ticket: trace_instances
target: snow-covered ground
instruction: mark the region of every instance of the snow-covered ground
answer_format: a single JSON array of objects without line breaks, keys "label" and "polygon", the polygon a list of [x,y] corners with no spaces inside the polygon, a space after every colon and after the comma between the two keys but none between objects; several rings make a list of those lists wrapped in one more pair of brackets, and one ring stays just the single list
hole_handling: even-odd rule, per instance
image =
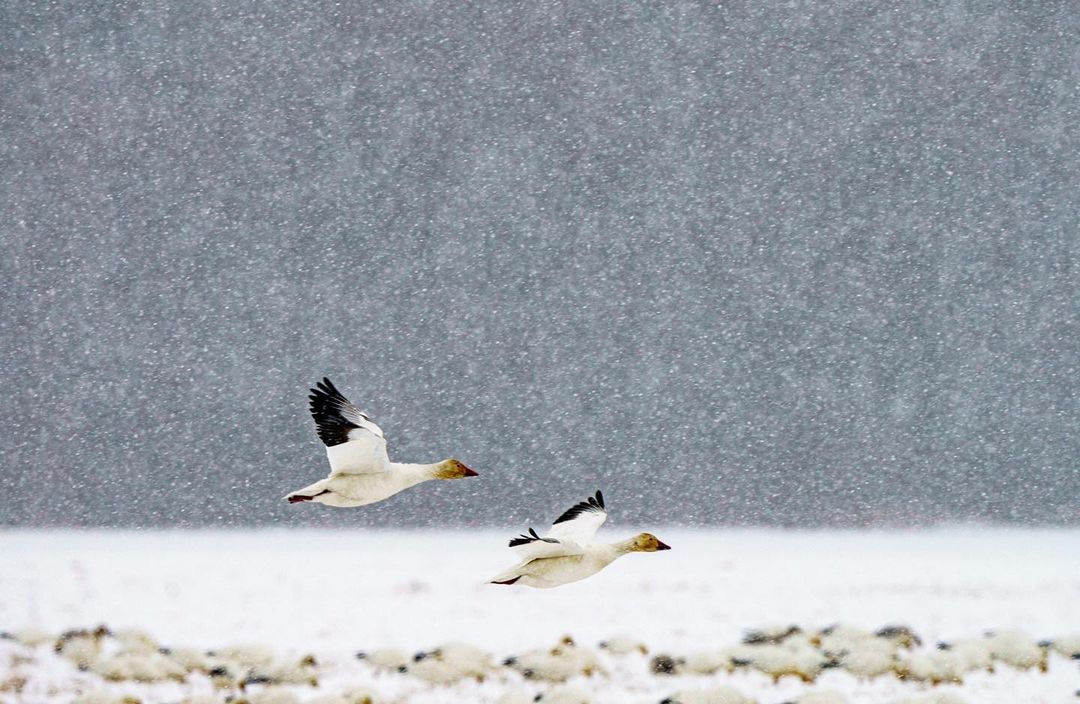
[{"label": "snow-covered ground", "polygon": [[[239,643],[265,644],[284,654],[315,653],[325,670],[319,690],[357,683],[368,685],[392,702],[494,701],[509,687],[531,695],[546,688],[508,673],[484,682],[431,688],[403,674],[375,675],[351,653],[394,645],[410,653],[456,639],[479,646],[500,659],[529,649],[554,645],[564,634],[589,647],[616,634],[628,634],[646,643],[651,655],[604,660],[611,674],[573,681],[600,702],[655,702],[679,690],[727,683],[767,704],[785,702],[813,689],[837,689],[851,702],[893,702],[931,690],[927,686],[886,677],[861,684],[843,670],[828,670],[812,685],[787,677],[776,684],[758,672],[661,678],[648,672],[649,657],[658,653],[678,654],[737,643],[747,629],[772,624],[796,624],[808,629],[839,623],[873,629],[890,623],[911,626],[930,649],[938,640],[980,636],[987,630],[1021,629],[1035,640],[1080,633],[1080,530],[951,528],[919,531],[652,530],[674,548],[669,552],[628,555],[592,579],[553,590],[494,586],[484,581],[513,560],[505,541],[518,531],[425,531],[0,532],[0,630],[41,629],[54,633],[80,626],[143,629],[164,645],[216,648]],[[1000,668],[967,676],[963,685],[943,685],[969,702],[1080,702],[1080,663],[1053,656],[1047,673]],[[65,671],[44,646],[24,668],[33,673],[21,696],[0,692],[0,701],[69,701],[63,682],[86,682],[86,675]],[[108,686],[151,701],[178,701],[207,683]],[[10,644],[0,651],[0,683],[12,665]],[[602,531],[613,539],[636,532],[616,527]],[[316,694],[309,686],[294,689],[302,701]]]}]

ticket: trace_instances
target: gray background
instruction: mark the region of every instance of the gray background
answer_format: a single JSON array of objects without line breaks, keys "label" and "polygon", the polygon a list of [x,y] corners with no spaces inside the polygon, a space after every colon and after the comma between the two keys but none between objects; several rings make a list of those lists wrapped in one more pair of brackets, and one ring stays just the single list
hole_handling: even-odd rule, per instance
[{"label": "gray background", "polygon": [[[600,486],[616,521],[640,524],[904,525],[956,521],[1080,523],[1078,155],[1080,15],[1069,2],[573,2],[8,2],[0,5],[0,381],[0,525],[287,525],[540,524]],[[365,510],[286,505],[279,496],[325,475],[326,463],[306,410],[306,388],[325,373],[383,426],[394,458],[416,461],[456,456],[483,474],[479,479],[431,484]]]}]

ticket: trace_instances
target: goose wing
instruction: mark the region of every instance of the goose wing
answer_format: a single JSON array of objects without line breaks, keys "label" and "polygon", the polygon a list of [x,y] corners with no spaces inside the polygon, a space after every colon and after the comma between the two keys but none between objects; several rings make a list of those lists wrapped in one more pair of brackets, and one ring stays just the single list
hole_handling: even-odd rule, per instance
[{"label": "goose wing", "polygon": [[596,532],[606,519],[607,515],[602,493],[598,490],[594,496],[573,506],[558,517],[555,521],[552,528],[545,536],[541,537],[531,527],[528,532],[510,541],[509,545],[525,560],[580,554],[584,551],[584,547],[591,542]]},{"label": "goose wing", "polygon": [[315,422],[319,438],[325,444],[332,474],[371,474],[389,471],[389,462],[383,431],[367,416],[342,395],[329,379],[324,377],[310,392],[310,411]]},{"label": "goose wing", "polygon": [[509,542],[509,546],[516,552],[521,560],[528,561],[544,558],[581,554],[584,550],[581,546],[575,543],[537,535],[534,529],[529,528],[528,532],[523,534]]},{"label": "goose wing", "polygon": [[546,537],[573,542],[583,545],[591,542],[596,532],[605,521],[608,516],[601,491],[598,490],[595,495],[571,507],[556,519]]}]

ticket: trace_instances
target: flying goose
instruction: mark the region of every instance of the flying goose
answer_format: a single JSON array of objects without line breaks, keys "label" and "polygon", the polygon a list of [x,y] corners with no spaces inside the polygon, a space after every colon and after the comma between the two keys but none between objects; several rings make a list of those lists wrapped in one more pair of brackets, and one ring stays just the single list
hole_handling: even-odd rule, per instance
[{"label": "flying goose", "polygon": [[650,533],[642,533],[632,538],[609,544],[592,542],[592,538],[608,516],[602,493],[598,490],[594,496],[571,507],[556,519],[550,531],[542,538],[532,529],[509,542],[509,546],[515,550],[521,559],[520,563],[494,577],[490,583],[510,585],[517,584],[539,588],[551,588],[583,579],[597,573],[616,559],[630,552],[652,552],[671,549]]},{"label": "flying goose", "polygon": [[478,475],[471,469],[454,458],[431,464],[411,464],[391,462],[388,457],[383,431],[368,417],[342,395],[329,379],[324,377],[310,392],[310,411],[316,424],[319,437],[325,445],[331,469],[330,476],[285,496],[290,503],[313,502],[336,507],[354,507],[378,502],[419,483],[435,479],[458,479]]}]

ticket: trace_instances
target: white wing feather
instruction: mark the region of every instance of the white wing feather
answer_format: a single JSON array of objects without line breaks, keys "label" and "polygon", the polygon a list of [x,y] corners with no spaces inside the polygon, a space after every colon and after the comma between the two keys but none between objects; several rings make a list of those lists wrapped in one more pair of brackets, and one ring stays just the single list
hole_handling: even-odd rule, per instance
[{"label": "white wing feather", "polygon": [[608,515],[604,503],[602,493],[598,490],[595,496],[575,505],[562,514],[555,522],[545,537],[584,545],[590,543],[601,525],[606,521]]},{"label": "white wing feather", "polygon": [[317,433],[325,446],[331,469],[331,476],[345,474],[371,474],[387,472],[390,468],[385,441],[382,430],[343,395],[325,376],[322,381],[317,383],[309,396],[311,413],[316,425]]},{"label": "white wing feather", "polygon": [[606,511],[584,513],[576,518],[554,525],[544,537],[557,539],[562,542],[585,544],[592,542],[595,535],[600,526],[606,521],[607,515]]},{"label": "white wing feather", "polygon": [[331,469],[331,475],[342,474],[373,474],[389,471],[389,462],[385,439],[375,435],[363,428],[355,428],[348,433],[349,441],[337,445],[325,447]]},{"label": "white wing feather", "polygon": [[583,554],[584,550],[579,544],[567,541],[561,541],[553,539],[550,541],[541,539],[511,547],[522,561],[528,561],[536,559]]},{"label": "white wing feather", "polygon": [[510,546],[523,561],[538,559],[583,554],[586,545],[590,543],[601,525],[605,522],[607,515],[601,491],[597,491],[596,495],[571,507],[558,518],[546,535],[540,537],[530,528],[529,533],[511,541]]}]

